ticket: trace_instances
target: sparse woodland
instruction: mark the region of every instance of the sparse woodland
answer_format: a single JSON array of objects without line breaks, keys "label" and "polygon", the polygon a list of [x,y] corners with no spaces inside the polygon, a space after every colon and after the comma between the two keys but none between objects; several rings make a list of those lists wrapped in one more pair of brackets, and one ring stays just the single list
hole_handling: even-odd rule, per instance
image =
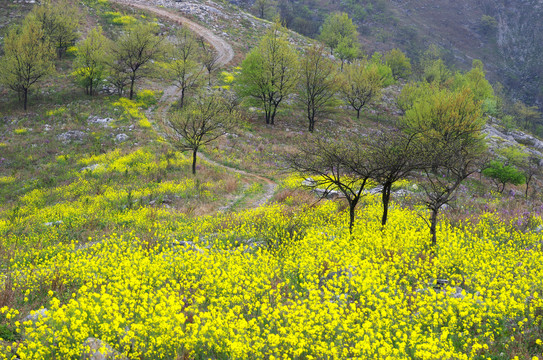
[{"label": "sparse woodland", "polygon": [[[32,6],[5,5],[21,15],[0,29],[0,212],[0,359],[543,359],[543,195],[543,142],[533,135],[542,120],[538,107],[508,98],[499,84],[491,84],[479,59],[466,72],[447,67],[439,48],[430,47],[415,61],[398,48],[368,54],[360,44],[360,31],[347,13],[337,12],[325,16],[311,39],[287,30],[305,26],[295,3],[257,0],[251,9],[262,19],[277,11],[277,21],[266,22],[244,14],[253,27],[237,23],[217,34],[171,8],[104,0],[46,0]],[[209,2],[230,18],[242,15],[236,6]],[[370,14],[378,13],[384,4],[372,0]],[[344,5],[363,14],[356,1]],[[494,23],[487,17],[485,31],[491,32]]]}]

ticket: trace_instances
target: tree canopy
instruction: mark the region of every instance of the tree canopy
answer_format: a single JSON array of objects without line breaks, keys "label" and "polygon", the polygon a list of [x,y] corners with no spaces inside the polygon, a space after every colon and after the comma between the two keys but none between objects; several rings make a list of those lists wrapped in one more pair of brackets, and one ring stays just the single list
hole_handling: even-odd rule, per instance
[{"label": "tree canopy", "polygon": [[299,68],[298,55],[296,51],[290,44],[287,38],[286,29],[276,22],[271,27],[258,45],[249,52],[242,63],[242,69],[238,81],[238,90],[242,96],[251,98],[258,105],[264,108],[266,124],[274,124],[278,106],[287,96],[291,94],[297,84]]}]

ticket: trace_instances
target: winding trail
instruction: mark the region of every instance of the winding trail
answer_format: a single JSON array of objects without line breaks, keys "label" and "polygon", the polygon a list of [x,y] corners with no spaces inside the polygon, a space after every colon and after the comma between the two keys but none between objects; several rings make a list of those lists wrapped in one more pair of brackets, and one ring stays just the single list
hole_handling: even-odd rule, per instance
[{"label": "winding trail", "polygon": [[[218,61],[219,66],[226,66],[234,59],[234,50],[228,42],[216,35],[210,30],[190,20],[183,16],[179,15],[160,7],[150,5],[148,1],[134,0],[110,0],[110,1],[127,6],[151,12],[161,17],[174,22],[179,25],[184,26],[203,38],[214,47],[219,56]],[[263,205],[269,201],[273,196],[278,185],[273,181],[257,174],[251,173],[222,164],[210,159],[201,152],[199,152],[198,158],[204,161],[211,165],[225,169],[231,172],[237,173],[256,180],[265,183],[265,192],[251,203],[252,207],[258,207]],[[156,112],[160,113],[162,118],[165,118],[172,103],[174,97],[179,94],[176,86],[171,86],[165,89],[161,101],[164,105],[158,108]],[[239,194],[228,205],[223,208],[223,212],[229,209],[240,199],[243,198],[244,194]]]},{"label": "winding trail", "polygon": [[230,63],[234,57],[234,51],[230,44],[220,37],[216,35],[210,30],[190,20],[183,16],[173,13],[165,8],[158,7],[149,3],[148,1],[134,0],[110,0],[110,1],[127,6],[151,12],[161,17],[174,22],[179,25],[185,26],[193,32],[204,38],[207,42],[213,46],[219,55],[218,63],[220,66],[224,66]]}]

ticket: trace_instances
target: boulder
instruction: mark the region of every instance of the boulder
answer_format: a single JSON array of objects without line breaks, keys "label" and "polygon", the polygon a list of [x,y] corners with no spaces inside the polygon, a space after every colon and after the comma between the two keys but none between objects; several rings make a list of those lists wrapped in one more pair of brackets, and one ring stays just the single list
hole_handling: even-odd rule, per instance
[{"label": "boulder", "polygon": [[48,310],[45,308],[43,308],[36,311],[32,311],[30,314],[23,318],[23,322],[31,321],[33,323],[45,318],[48,316]]},{"label": "boulder", "polygon": [[331,190],[323,189],[315,188],[317,189],[313,189],[313,190],[319,197],[327,199],[335,199],[341,195],[341,193],[340,192],[336,190]]},{"label": "boulder", "polygon": [[84,349],[82,354],[81,359],[90,360],[123,360],[127,359],[127,358],[114,349],[108,344],[97,338],[89,337],[83,344]]},{"label": "boulder", "polygon": [[81,168],[80,171],[83,172],[87,171],[91,172],[95,170],[102,165],[100,164],[94,164],[92,165],[91,165]]},{"label": "boulder", "polygon": [[90,116],[87,120],[88,123],[91,124],[96,124],[101,125],[105,127],[109,127],[109,124],[113,122],[115,120],[111,118],[101,118],[97,116]]},{"label": "boulder", "polygon": [[125,142],[129,138],[128,135],[124,134],[125,133],[120,133],[115,136],[115,141],[119,143]]},{"label": "boulder", "polygon": [[59,140],[66,144],[68,143],[75,142],[82,142],[87,138],[87,134],[85,132],[76,130],[71,130],[64,133],[58,135],[57,138]]}]

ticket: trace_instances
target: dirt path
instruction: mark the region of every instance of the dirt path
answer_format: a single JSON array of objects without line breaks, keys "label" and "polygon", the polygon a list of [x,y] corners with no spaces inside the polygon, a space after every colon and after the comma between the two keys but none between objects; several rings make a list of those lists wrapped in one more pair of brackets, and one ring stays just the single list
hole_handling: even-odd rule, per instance
[{"label": "dirt path", "polygon": [[[252,207],[258,207],[263,205],[267,203],[273,196],[277,188],[277,184],[273,181],[265,177],[252,173],[247,172],[243,170],[238,169],[227,166],[210,159],[206,156],[200,152],[199,153],[198,158],[212,165],[226,169],[231,172],[234,172],[257,180],[265,183],[265,192],[259,197],[252,202]],[[243,194],[235,198],[231,203],[235,203],[235,201],[243,196]]]},{"label": "dirt path", "polygon": [[[180,15],[175,14],[169,11],[164,8],[160,8],[143,1],[125,0],[109,0],[114,2],[154,13],[159,16],[172,21],[180,25],[185,26],[195,33],[202,37],[215,48],[219,55],[218,62],[220,66],[224,66],[230,63],[234,56],[234,51],[230,44],[223,39],[217,36],[210,30]],[[268,178],[224,165],[208,158],[203,154],[200,151],[198,157],[209,164],[249,177],[261,182],[265,183],[265,192],[259,197],[253,201],[252,207],[262,206],[270,200],[274,194],[277,187],[277,184]],[[178,89],[174,85],[164,89],[164,94],[161,101],[164,105],[159,107],[157,110],[161,117],[165,117],[173,99],[178,93]],[[243,193],[234,199],[223,211],[228,209],[239,199],[243,197]]]},{"label": "dirt path", "polygon": [[234,56],[234,51],[230,44],[223,39],[216,35],[210,30],[180,15],[171,12],[172,9],[160,8],[151,4],[147,1],[121,0],[110,0],[110,1],[135,8],[148,11],[186,27],[203,38],[215,48],[219,55],[218,63],[220,66],[224,66],[230,63]]}]

